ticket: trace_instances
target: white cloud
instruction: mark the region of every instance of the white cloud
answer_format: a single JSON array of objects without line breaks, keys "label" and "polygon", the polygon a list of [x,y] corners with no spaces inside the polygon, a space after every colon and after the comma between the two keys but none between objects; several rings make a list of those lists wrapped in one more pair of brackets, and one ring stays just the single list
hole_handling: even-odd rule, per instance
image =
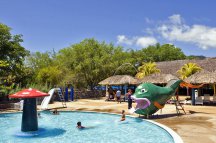
[{"label": "white cloud", "polygon": [[189,26],[185,24],[184,23],[180,15],[174,15],[169,17],[169,23],[164,24],[160,25],[157,29],[158,31],[162,36],[164,38],[171,41],[175,41],[191,43],[197,45],[203,49],[214,48],[216,48],[216,27],[210,27],[203,25],[195,25]]},{"label": "white cloud", "polygon": [[119,44],[123,44],[132,45],[133,44],[133,40],[132,39],[128,39],[125,35],[118,35],[117,38],[117,43]]},{"label": "white cloud", "polygon": [[157,43],[157,40],[153,37],[136,37],[128,38],[124,35],[118,35],[117,38],[117,43],[120,44],[132,45],[136,45],[143,48],[150,46],[148,45],[153,45]]},{"label": "white cloud", "polygon": [[136,46],[137,45],[141,47],[148,47],[150,45],[154,45],[158,42],[157,41],[155,38],[151,37],[139,37],[136,42]]},{"label": "white cloud", "polygon": [[145,21],[147,24],[152,24],[154,21],[147,17],[146,16]]},{"label": "white cloud", "polygon": [[[168,17],[168,21],[161,22],[160,20],[159,24],[160,25],[155,28],[148,28],[150,27],[145,28],[144,33],[151,36],[132,36],[132,38],[129,38],[124,35],[121,35],[117,36],[117,43],[119,44],[134,45],[144,48],[150,45],[153,45],[158,42],[154,36],[156,35],[159,39],[167,40],[167,43],[175,43],[176,41],[181,42],[193,44],[203,49],[214,48],[216,48],[216,27],[211,27],[203,25],[193,24],[195,25],[187,25],[182,17],[178,14],[175,14]],[[152,20],[148,18],[144,18],[147,23],[151,23],[153,21]]]},{"label": "white cloud", "polygon": [[150,28],[145,28],[147,29],[143,30],[143,32],[149,35],[153,35],[154,33],[154,31]]},{"label": "white cloud", "polygon": [[179,14],[175,14],[169,17],[170,22],[172,22],[174,24],[181,24],[183,20],[183,19]]}]

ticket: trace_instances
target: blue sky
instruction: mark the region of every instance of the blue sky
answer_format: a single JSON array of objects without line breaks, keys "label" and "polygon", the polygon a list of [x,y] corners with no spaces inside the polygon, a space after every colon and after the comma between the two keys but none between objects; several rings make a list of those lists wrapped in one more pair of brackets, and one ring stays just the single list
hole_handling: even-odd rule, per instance
[{"label": "blue sky", "polygon": [[54,50],[56,51],[69,46],[74,43],[78,43],[86,38],[94,38],[100,41],[104,41],[108,43],[112,42],[116,45],[120,45],[126,48],[141,49],[157,42],[162,44],[167,43],[173,44],[181,49],[187,55],[202,55],[210,57],[216,57],[216,8],[215,10],[216,1],[212,0],[205,1],[205,0],[148,0],[33,0],[0,0],[0,22],[7,25],[12,28],[12,34],[22,34],[24,41],[23,46],[32,52],[38,51],[42,52]]}]

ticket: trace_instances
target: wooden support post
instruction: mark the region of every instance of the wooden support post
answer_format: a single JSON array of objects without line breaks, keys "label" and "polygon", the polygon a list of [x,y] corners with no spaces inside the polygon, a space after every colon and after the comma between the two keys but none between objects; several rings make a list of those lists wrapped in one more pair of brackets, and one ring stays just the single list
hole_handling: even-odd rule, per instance
[{"label": "wooden support post", "polygon": [[212,85],[214,86],[214,95],[216,95],[216,84]]}]

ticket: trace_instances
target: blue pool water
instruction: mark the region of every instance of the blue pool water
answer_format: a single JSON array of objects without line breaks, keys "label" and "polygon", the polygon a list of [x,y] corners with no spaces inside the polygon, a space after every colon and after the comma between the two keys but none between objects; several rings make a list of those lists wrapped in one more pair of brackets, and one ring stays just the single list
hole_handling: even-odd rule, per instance
[{"label": "blue pool water", "polygon": [[[154,124],[144,120],[138,118],[126,117],[126,121],[122,122],[119,122],[120,118],[120,115],[106,114],[97,113],[79,112],[60,112],[60,115],[53,115],[48,112],[41,112],[41,118],[38,118],[39,126],[39,131],[33,133],[24,134],[20,131],[21,127],[21,123],[22,113],[4,114],[0,114],[0,143],[58,143],[122,143],[160,143],[174,143],[173,139],[169,133],[160,127]],[[88,127],[82,130],[76,128],[76,122],[81,121],[83,126]]]}]

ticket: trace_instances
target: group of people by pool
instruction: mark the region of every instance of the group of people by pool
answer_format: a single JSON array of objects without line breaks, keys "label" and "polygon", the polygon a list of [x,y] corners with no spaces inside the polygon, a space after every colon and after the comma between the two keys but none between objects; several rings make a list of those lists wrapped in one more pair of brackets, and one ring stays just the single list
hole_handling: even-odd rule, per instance
[{"label": "group of people by pool", "polygon": [[[128,89],[128,92],[126,94],[128,101],[128,109],[131,109],[132,107],[132,98],[131,97],[133,93],[131,89]],[[116,94],[117,102],[120,103],[121,103],[121,91],[118,89],[115,93],[114,91],[112,92],[113,94],[111,94],[113,97],[113,99],[115,95],[113,95]],[[120,121],[125,121],[126,120],[125,111],[126,110],[122,110],[121,117]],[[79,121],[78,123],[77,121],[77,128],[80,129],[84,129],[85,127],[81,125],[83,124]],[[109,96],[108,98],[110,98],[110,94]]]},{"label": "group of people by pool", "polygon": [[[119,88],[117,91],[113,90],[110,88],[108,89],[109,95],[108,100],[113,99],[116,97],[117,103],[121,103],[121,91]],[[128,89],[128,91],[125,95],[125,99],[126,97],[128,101],[128,109],[131,109],[132,107],[132,98],[131,97],[133,93],[132,89]]]}]

